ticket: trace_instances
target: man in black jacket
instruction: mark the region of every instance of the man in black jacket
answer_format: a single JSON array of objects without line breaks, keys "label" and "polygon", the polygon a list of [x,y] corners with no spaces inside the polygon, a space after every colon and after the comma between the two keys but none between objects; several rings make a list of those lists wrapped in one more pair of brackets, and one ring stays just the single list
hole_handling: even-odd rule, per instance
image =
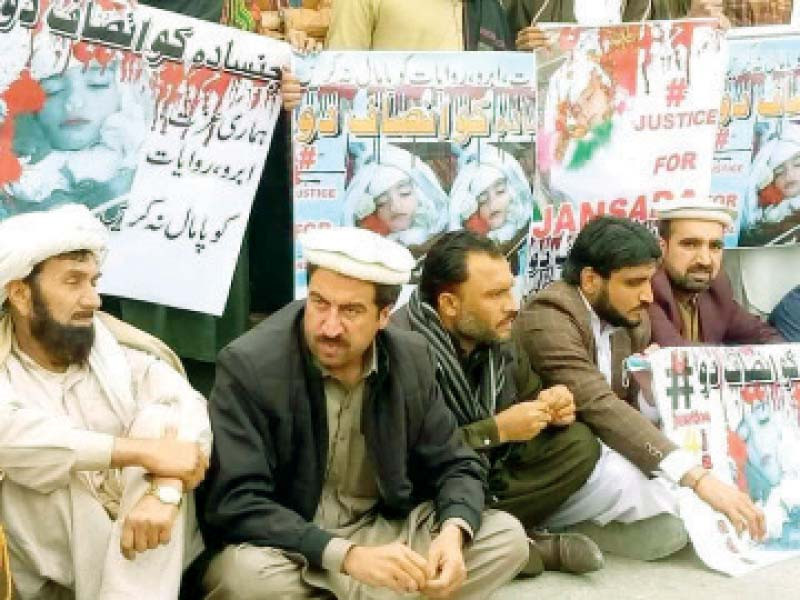
[{"label": "man in black jacket", "polygon": [[485,473],[481,461],[464,442],[436,384],[433,356],[422,337],[387,327],[389,312],[414,263],[407,249],[363,229],[336,229],[309,233],[301,240],[310,271],[307,301],[293,302],[223,350],[219,357],[217,378],[210,402],[210,415],[215,441],[206,485],[199,498],[199,516],[207,545],[218,552],[202,580],[208,598],[304,598],[328,594],[351,598],[381,598],[409,592],[434,597],[485,598],[516,575],[529,556],[522,525],[507,513],[483,510]]}]

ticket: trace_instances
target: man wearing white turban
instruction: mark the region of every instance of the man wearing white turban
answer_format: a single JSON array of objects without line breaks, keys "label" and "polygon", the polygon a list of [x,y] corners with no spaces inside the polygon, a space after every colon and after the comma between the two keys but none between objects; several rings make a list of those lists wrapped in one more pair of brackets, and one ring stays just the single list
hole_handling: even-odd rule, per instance
[{"label": "man wearing white turban", "polygon": [[345,200],[345,225],[367,229],[407,246],[416,246],[424,243],[434,235],[444,230],[447,224],[447,197],[431,168],[418,157],[403,149],[386,143],[380,149],[380,155],[366,152],[361,145],[350,148],[356,156],[356,173],[347,188]]},{"label": "man wearing white turban", "polygon": [[8,218],[0,224],[0,410],[0,468],[5,476],[0,487],[0,509],[7,531],[11,569],[20,598],[132,599],[177,597],[183,566],[201,550],[189,491],[204,478],[211,437],[205,401],[182,377],[180,363],[168,348],[150,336],[97,311],[101,302],[95,288],[108,237],[104,228],[84,206],[70,205],[47,212],[35,212]]},{"label": "man wearing white turban", "polygon": [[490,144],[485,144],[478,148],[472,148],[459,153],[459,170],[451,190],[450,230],[465,228],[501,243],[511,240],[520,230],[525,228],[532,215],[533,198],[525,175],[517,160],[511,155]]}]

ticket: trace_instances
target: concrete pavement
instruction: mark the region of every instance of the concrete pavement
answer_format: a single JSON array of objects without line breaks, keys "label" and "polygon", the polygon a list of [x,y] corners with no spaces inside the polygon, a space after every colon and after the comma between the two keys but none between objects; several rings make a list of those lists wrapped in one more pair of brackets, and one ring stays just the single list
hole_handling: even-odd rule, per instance
[{"label": "concrete pavement", "polygon": [[729,577],[705,568],[690,546],[673,556],[663,560],[648,563],[606,555],[606,567],[598,572],[582,576],[576,576],[547,572],[535,579],[518,579],[495,594],[494,600],[552,599],[563,600],[800,600],[800,558],[779,563],[738,578]]}]

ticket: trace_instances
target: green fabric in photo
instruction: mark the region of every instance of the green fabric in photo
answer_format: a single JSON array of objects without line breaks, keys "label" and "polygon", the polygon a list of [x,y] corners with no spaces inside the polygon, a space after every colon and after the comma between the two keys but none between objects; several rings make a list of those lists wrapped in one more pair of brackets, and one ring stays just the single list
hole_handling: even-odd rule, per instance
[{"label": "green fabric in photo", "polygon": [[222,10],[222,0],[140,0],[141,4],[150,6],[164,10],[183,14],[192,17],[216,23],[220,22]]}]

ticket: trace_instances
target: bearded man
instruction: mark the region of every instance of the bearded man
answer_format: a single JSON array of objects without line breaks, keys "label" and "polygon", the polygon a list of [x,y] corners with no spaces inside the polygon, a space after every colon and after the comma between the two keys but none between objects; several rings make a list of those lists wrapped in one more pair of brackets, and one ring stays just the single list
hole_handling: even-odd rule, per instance
[{"label": "bearded man", "polygon": [[633,353],[645,351],[650,339],[647,308],[653,301],[651,282],[661,254],[656,238],[642,225],[623,218],[604,216],[590,221],[579,233],[564,264],[563,281],[554,282],[530,299],[517,320],[517,334],[545,385],[567,385],[574,397],[578,420],[588,425],[603,443],[602,454],[586,485],[570,497],[549,522],[551,527],[580,523],[573,529],[585,533],[607,551],[649,560],[676,552],[687,541],[676,512],[674,485],[688,486],[705,502],[728,517],[740,532],[747,528],[754,539],[762,539],[765,532],[764,514],[745,493],[721,481],[673,443],[638,410],[638,390],[633,382],[627,382],[622,372],[623,360]]},{"label": "bearded man", "polygon": [[83,206],[68,205],[54,210],[15,216],[0,223],[0,411],[0,466],[5,476],[0,487],[0,514],[6,526],[11,567],[19,598],[135,599],[177,597],[183,566],[202,549],[188,493],[203,479],[210,450],[210,428],[204,399],[184,380],[176,355],[157,340],[98,311],[101,302],[96,288],[107,243],[106,228]]},{"label": "bearded man", "polygon": [[657,211],[663,263],[653,277],[653,301],[648,310],[652,326],[652,341],[662,346],[682,346],[701,343],[714,345],[780,343],[784,341],[778,331],[747,311],[734,300],[730,282],[721,267],[725,231],[732,223],[737,211],[708,201],[700,202],[694,200],[677,202]]},{"label": "bearded man", "polygon": [[511,340],[512,326],[519,307],[512,291],[514,281],[510,265],[498,246],[490,239],[467,230],[444,233],[430,249],[424,261],[419,287],[412,293],[408,305],[393,315],[393,321],[402,327],[422,334],[432,346],[437,366],[436,375],[446,401],[461,428],[465,440],[484,458],[489,468],[489,505],[515,515],[528,530],[530,553],[524,574],[537,575],[546,569],[578,573],[591,572],[603,566],[603,555],[592,541],[580,534],[556,535],[541,531],[540,524],[559,510],[562,503],[587,482],[600,454],[600,444],[587,426],[575,422],[575,406],[571,392],[562,384],[545,390],[520,345]]}]

